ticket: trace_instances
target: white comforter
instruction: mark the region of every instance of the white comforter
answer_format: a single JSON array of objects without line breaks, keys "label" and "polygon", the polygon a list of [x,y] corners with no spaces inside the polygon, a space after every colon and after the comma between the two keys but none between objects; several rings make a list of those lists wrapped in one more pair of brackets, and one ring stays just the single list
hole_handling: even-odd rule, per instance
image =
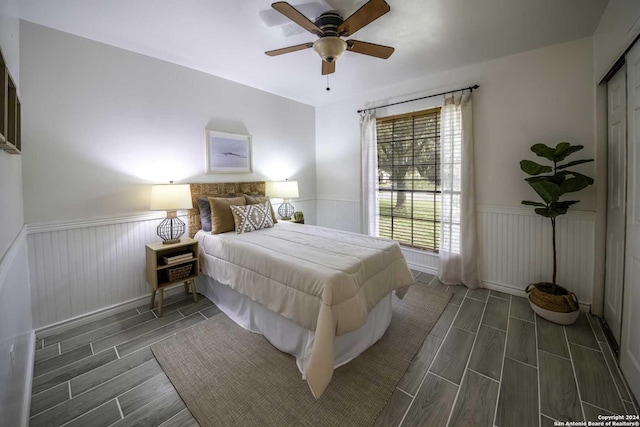
[{"label": "white comforter", "polygon": [[317,398],[323,393],[331,378],[333,370],[333,338],[359,328],[366,322],[368,314],[383,297],[393,290],[412,284],[413,279],[398,245],[395,241],[307,225],[278,223],[275,227],[238,235],[234,232],[212,235],[199,231],[196,237],[200,242],[200,253],[211,262],[202,263],[205,274],[300,325],[304,328],[316,331],[311,357],[305,375],[313,395]]}]

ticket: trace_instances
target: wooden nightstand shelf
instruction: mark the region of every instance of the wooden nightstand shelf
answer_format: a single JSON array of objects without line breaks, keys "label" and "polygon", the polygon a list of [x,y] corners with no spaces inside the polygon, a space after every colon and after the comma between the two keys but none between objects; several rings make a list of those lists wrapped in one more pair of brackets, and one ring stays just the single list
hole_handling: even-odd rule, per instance
[{"label": "wooden nightstand shelf", "polygon": [[[166,245],[161,242],[146,244],[146,271],[147,281],[151,288],[151,308],[154,309],[156,291],[159,291],[158,311],[158,315],[162,317],[162,307],[164,295],[164,289],[179,284],[184,284],[187,294],[190,286],[194,301],[197,302],[197,295],[195,279],[199,274],[199,260],[198,241],[188,238],[183,238],[179,243]],[[168,264],[165,261],[164,257],[172,257],[181,255],[182,254],[191,254],[192,258]],[[180,270],[188,270],[187,273],[180,274]]]}]

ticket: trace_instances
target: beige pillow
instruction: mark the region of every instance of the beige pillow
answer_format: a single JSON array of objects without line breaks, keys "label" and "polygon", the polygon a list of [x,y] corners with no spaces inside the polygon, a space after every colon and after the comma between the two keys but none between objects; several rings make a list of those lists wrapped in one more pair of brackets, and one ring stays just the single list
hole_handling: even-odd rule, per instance
[{"label": "beige pillow", "polygon": [[277,220],[272,206],[270,200],[268,196],[250,195],[245,194],[244,197],[247,205],[252,205],[267,202],[271,215],[273,223],[276,224]]},{"label": "beige pillow", "polygon": [[270,228],[274,226],[269,209],[269,202],[254,204],[243,206],[229,206],[234,217],[236,233],[239,234],[246,233],[266,228]]},{"label": "beige pillow", "polygon": [[235,230],[235,225],[233,215],[230,206],[234,205],[237,206],[241,206],[246,205],[245,198],[243,197],[227,197],[223,198],[213,197],[209,197],[209,200],[211,208],[211,234],[218,234]]}]

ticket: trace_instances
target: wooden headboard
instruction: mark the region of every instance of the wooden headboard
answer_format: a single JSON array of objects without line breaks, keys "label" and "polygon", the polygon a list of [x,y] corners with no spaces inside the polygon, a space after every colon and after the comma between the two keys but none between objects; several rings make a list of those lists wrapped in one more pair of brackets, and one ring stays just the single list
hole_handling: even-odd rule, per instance
[{"label": "wooden headboard", "polygon": [[189,183],[190,187],[192,199],[193,208],[188,211],[188,223],[189,235],[192,239],[196,232],[201,229],[200,212],[197,200],[200,197],[206,197],[223,196],[247,194],[252,195],[265,195],[266,185],[263,180],[258,182],[241,182],[219,183]]}]

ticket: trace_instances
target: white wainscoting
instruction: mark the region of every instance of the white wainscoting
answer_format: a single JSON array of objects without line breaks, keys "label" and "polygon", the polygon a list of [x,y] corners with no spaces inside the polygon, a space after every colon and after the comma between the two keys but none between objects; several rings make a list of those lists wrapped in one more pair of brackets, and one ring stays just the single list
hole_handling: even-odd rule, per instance
[{"label": "white wainscoting", "polygon": [[29,417],[29,407],[33,367],[33,355],[35,351],[35,336],[33,332],[31,311],[30,290],[28,270],[26,232],[24,226],[0,261],[0,385],[0,426],[27,426]]},{"label": "white wainscoting", "polygon": [[342,230],[359,233],[361,232],[361,219],[360,202],[351,200],[342,200],[317,198],[317,225]]},{"label": "white wainscoting", "polygon": [[[550,221],[535,214],[532,209],[486,206],[478,206],[478,225],[481,277],[485,287],[521,295],[528,284],[543,281],[550,281],[552,272],[551,231]],[[558,282],[576,293],[581,303],[587,305],[591,303],[594,278],[594,238],[595,216],[592,212],[574,211],[558,219],[557,228],[558,270]],[[317,201],[318,225],[356,232],[360,231],[360,203],[356,201],[336,200],[322,198]],[[438,260],[434,254],[409,249],[403,250],[409,266],[432,273],[437,272]]]},{"label": "white wainscoting", "polygon": [[[160,213],[44,224],[29,224],[27,238],[34,328],[40,328],[143,297],[148,293],[145,277],[145,243],[157,241],[156,228],[164,214]],[[512,208],[479,206],[478,213],[482,279],[486,287],[521,295],[528,283],[550,279],[552,264],[550,252],[551,236],[549,221],[524,208]],[[590,304],[593,284],[594,230],[594,214],[586,212],[575,212],[558,219],[558,282],[576,292],[582,304]],[[307,223],[360,233],[360,203],[356,201],[324,199],[294,201],[296,209],[304,211]],[[437,257],[430,253],[408,249],[403,253],[412,268],[435,273],[438,263]]]},{"label": "white wainscoting", "polygon": [[439,261],[438,254],[432,252],[419,250],[411,248],[404,248],[403,246],[402,251],[409,266],[409,267],[417,270],[427,272],[436,275],[437,273]]},{"label": "white wainscoting", "polygon": [[[523,290],[528,284],[543,281],[550,281],[553,269],[552,248],[552,233],[550,220],[536,215],[532,209],[480,206],[478,210],[478,226],[481,257],[481,271],[483,282],[508,289]],[[557,259],[558,271],[557,282],[574,292],[582,304],[591,304],[594,276],[595,216],[592,212],[574,211],[558,218],[556,227],[557,237]]]},{"label": "white wainscoting", "polygon": [[[156,229],[164,214],[146,214],[122,217],[44,224],[31,224],[28,228],[29,269],[31,282],[31,293],[34,329],[66,320],[143,296],[149,292],[145,277],[145,244],[158,240]],[[186,217],[181,215],[182,220],[186,222]]]}]

